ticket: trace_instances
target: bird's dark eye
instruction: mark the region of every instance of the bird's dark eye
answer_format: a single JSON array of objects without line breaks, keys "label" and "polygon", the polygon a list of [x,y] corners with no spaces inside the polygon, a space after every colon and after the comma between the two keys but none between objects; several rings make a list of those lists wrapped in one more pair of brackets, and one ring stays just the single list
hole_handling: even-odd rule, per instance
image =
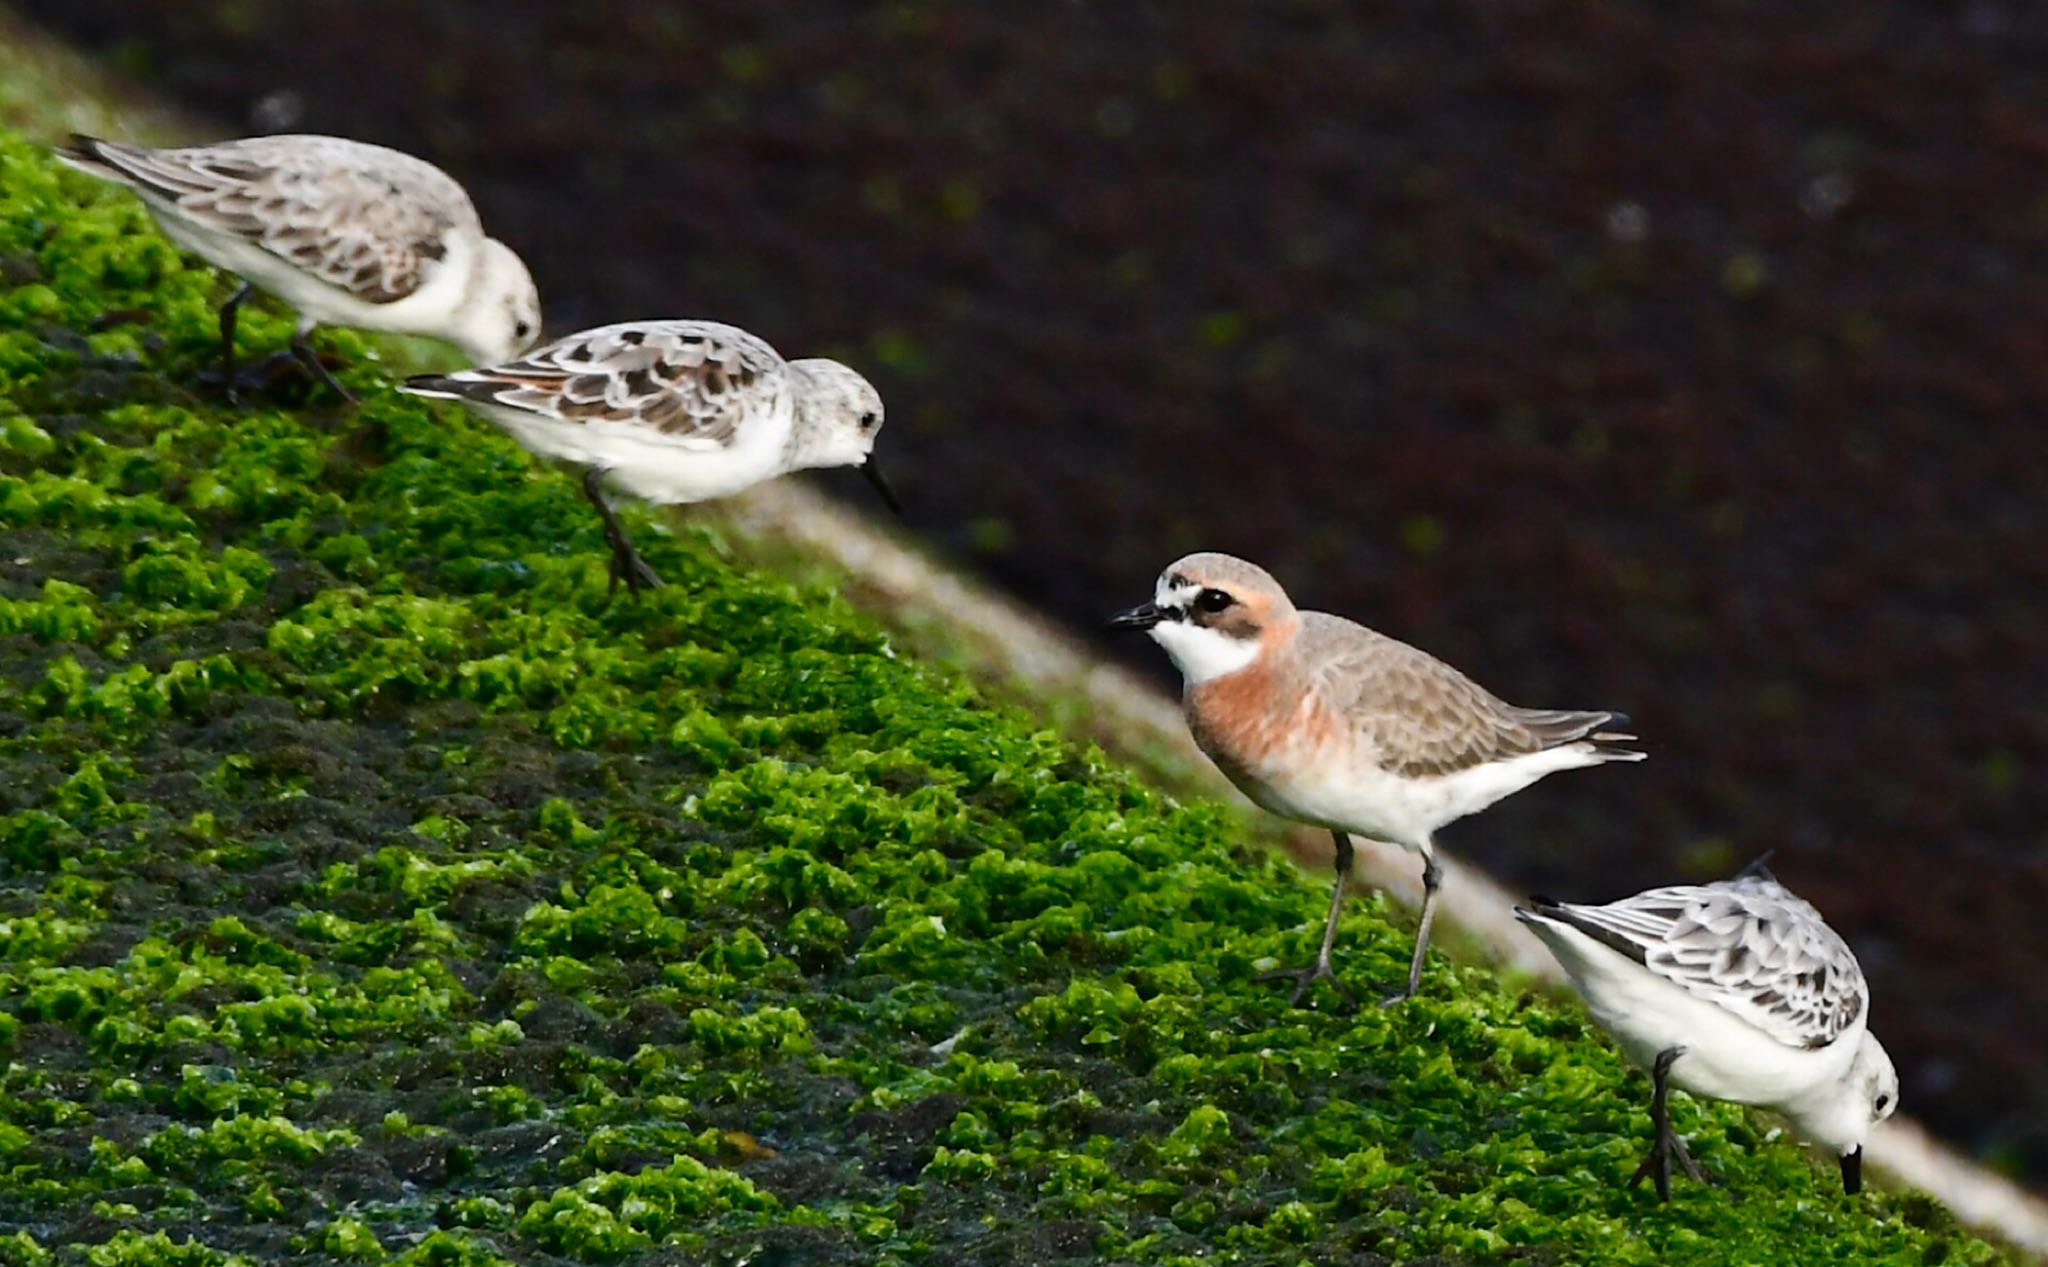
[{"label": "bird's dark eye", "polygon": [[1890,1097],[1887,1092],[1876,1097],[1874,1106],[1876,1111],[1880,1113],[1884,1112],[1887,1108],[1890,1102]]},{"label": "bird's dark eye", "polygon": [[522,319],[515,324],[515,337],[523,340],[529,337],[532,333],[532,325]]},{"label": "bird's dark eye", "polygon": [[870,411],[862,414],[859,420],[859,427],[864,430],[873,430],[880,420],[874,412]]},{"label": "bird's dark eye", "polygon": [[1235,600],[1229,593],[1218,589],[1206,588],[1197,595],[1194,604],[1197,610],[1207,613],[1220,613],[1234,604]]}]

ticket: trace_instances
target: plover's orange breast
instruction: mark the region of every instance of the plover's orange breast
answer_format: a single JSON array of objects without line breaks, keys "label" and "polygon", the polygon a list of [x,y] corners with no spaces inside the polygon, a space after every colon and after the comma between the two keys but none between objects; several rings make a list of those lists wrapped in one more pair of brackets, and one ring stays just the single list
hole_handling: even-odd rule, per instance
[{"label": "plover's orange breast", "polygon": [[1243,670],[1189,686],[1184,697],[1187,719],[1197,743],[1238,786],[1263,804],[1263,788],[1281,789],[1305,779],[1314,779],[1332,764],[1347,760],[1352,733],[1301,677],[1276,672],[1264,656]]}]

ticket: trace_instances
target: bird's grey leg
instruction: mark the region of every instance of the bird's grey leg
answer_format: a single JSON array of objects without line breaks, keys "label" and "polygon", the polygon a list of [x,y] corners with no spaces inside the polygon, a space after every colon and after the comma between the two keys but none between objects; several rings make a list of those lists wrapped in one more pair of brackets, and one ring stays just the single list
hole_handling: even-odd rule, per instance
[{"label": "bird's grey leg", "polygon": [[1413,997],[1418,991],[1430,935],[1438,894],[1442,881],[1442,868],[1432,854],[1424,854],[1424,896],[1416,939],[1405,989],[1382,1000],[1382,1007],[1399,1003]]},{"label": "bird's grey leg", "polygon": [[355,403],[357,399],[325,367],[309,340],[312,325],[302,323],[295,331],[290,347],[297,360],[315,379],[337,394],[344,402]]},{"label": "bird's grey leg", "polygon": [[612,552],[608,593],[614,592],[622,579],[631,593],[636,594],[643,589],[660,587],[662,583],[659,577],[637,552],[628,539],[614,511],[603,495],[602,482],[606,472],[604,468],[593,466],[586,469],[582,482],[584,494],[602,516],[606,538]]},{"label": "bird's grey leg", "polygon": [[1298,1006],[1317,980],[1327,980],[1348,1004],[1355,1005],[1356,1001],[1350,990],[1335,978],[1332,966],[1332,950],[1346,885],[1354,859],[1354,848],[1348,836],[1333,830],[1332,835],[1336,847],[1335,866],[1336,875],[1331,902],[1317,959],[1313,966],[1299,970],[1286,970],[1262,974],[1261,980],[1289,979],[1297,982],[1289,1006]]},{"label": "bird's grey leg", "polygon": [[241,403],[236,388],[235,377],[236,371],[235,336],[239,306],[253,293],[253,284],[244,282],[219,310],[218,325],[221,342],[222,378],[226,397],[231,405],[239,407]]},{"label": "bird's grey leg", "polygon": [[1669,1201],[1671,1159],[1675,1153],[1689,1177],[1702,1184],[1708,1181],[1670,1125],[1668,1102],[1668,1080],[1671,1066],[1686,1049],[1681,1046],[1673,1046],[1660,1052],[1654,1061],[1652,1114],[1656,1137],[1651,1150],[1632,1177],[1629,1186],[1633,1188],[1647,1176],[1653,1179],[1660,1201]]}]

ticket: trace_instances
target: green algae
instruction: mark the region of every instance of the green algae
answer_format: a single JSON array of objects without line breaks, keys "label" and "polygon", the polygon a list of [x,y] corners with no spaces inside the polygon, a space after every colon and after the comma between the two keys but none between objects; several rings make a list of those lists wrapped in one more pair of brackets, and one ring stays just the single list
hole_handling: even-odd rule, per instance
[{"label": "green algae", "polygon": [[[634,530],[669,585],[632,603],[607,598],[602,538],[573,485],[465,416],[393,394],[353,335],[321,336],[353,363],[359,410],[306,413],[293,389],[237,414],[204,392],[220,279],[184,265],[133,205],[0,138],[0,254],[26,259],[0,302],[0,1042],[0,1262],[202,1265],[282,1259],[452,1265],[570,1261],[811,1262],[1990,1262],[2000,1256],[1913,1194],[1851,1197],[1760,1117],[1682,1099],[1673,1111],[1720,1188],[1681,1186],[1668,1208],[1620,1187],[1648,1138],[1647,1089],[1569,1006],[1505,987],[1487,972],[1432,962],[1422,998],[1394,1011],[1299,1012],[1251,978],[1312,951],[1322,899],[1285,865],[1244,851],[1226,811],[1172,800],[945,673],[896,654],[883,630],[825,590],[735,568],[708,532]],[[1402,972],[1407,938],[1373,902],[1345,920],[1343,972],[1362,991]],[[250,345],[283,337],[277,317],[250,314]],[[101,312],[132,309],[148,321],[95,333]]]}]

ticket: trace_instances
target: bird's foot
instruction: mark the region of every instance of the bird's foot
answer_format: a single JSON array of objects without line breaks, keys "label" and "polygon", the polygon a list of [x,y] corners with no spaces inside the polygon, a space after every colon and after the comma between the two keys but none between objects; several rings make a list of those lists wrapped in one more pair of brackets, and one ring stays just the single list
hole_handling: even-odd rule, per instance
[{"label": "bird's foot", "polygon": [[238,365],[231,376],[217,363],[199,371],[196,377],[200,387],[211,390],[216,389],[231,408],[240,410],[252,407],[249,397],[266,389],[272,376],[264,362],[253,365]]},{"label": "bird's foot", "polygon": [[1289,1000],[1290,1006],[1299,1006],[1317,981],[1327,981],[1348,1006],[1356,1007],[1357,1001],[1352,991],[1336,978],[1330,961],[1326,958],[1309,967],[1296,970],[1280,970],[1261,974],[1257,979],[1263,981],[1288,980],[1296,983]]},{"label": "bird's foot", "polygon": [[322,356],[305,335],[301,334],[293,339],[291,346],[292,354],[303,370],[316,381],[330,389],[346,403],[352,404],[357,403],[357,397],[341,384],[329,370]]},{"label": "bird's foot", "polygon": [[[217,363],[199,372],[198,381],[204,387],[217,388],[230,406],[237,409],[256,408],[256,398],[268,396],[288,387],[321,381],[301,358],[289,351],[278,351],[251,363],[238,364],[230,378]],[[346,401],[353,402],[355,398],[326,376],[325,380],[339,392]]]},{"label": "bird's foot", "polygon": [[1660,1202],[1668,1202],[1670,1193],[1671,1163],[1674,1155],[1688,1176],[1696,1182],[1708,1185],[1711,1181],[1691,1157],[1682,1139],[1673,1131],[1665,1129],[1660,1131],[1649,1153],[1631,1177],[1628,1187],[1635,1188],[1647,1177],[1653,1180]]},{"label": "bird's foot", "polygon": [[1380,1007],[1385,1010],[1406,1002],[1415,997],[1420,987],[1423,963],[1423,950],[1419,947],[1412,962],[1409,975],[1401,989],[1380,999]]},{"label": "bird's foot", "polygon": [[660,588],[663,583],[658,575],[629,542],[620,537],[611,542],[613,552],[609,561],[609,574],[608,595],[615,593],[619,584],[623,582],[631,595],[637,596],[642,590]]}]

